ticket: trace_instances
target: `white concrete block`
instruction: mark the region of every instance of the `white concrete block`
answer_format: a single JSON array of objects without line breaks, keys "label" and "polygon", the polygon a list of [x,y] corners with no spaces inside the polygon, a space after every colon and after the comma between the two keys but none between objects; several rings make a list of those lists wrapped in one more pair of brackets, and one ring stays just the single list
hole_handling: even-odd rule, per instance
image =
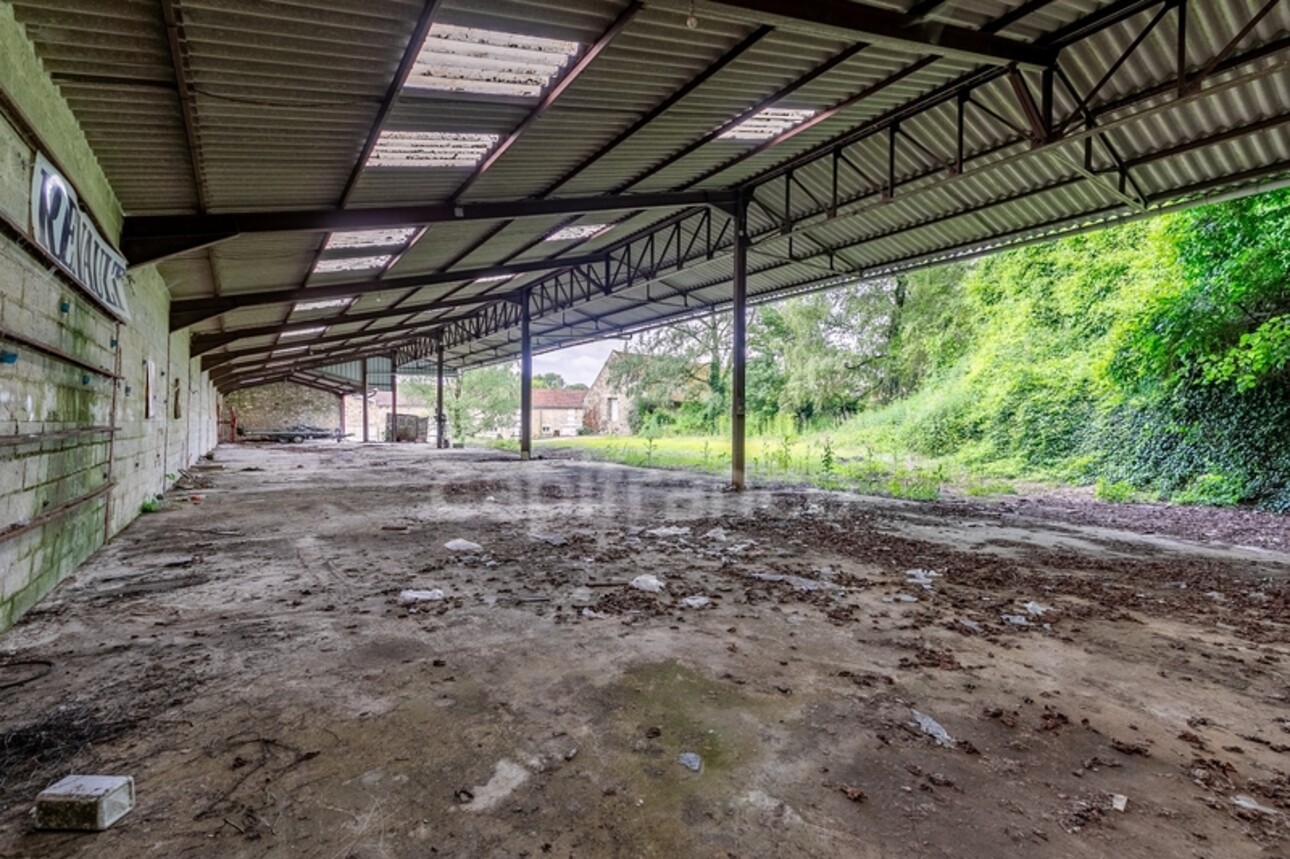
[{"label": "white concrete block", "polygon": [[36,824],[41,829],[103,830],[109,827],[133,808],[135,800],[134,782],[131,776],[69,775],[40,793],[36,802]]}]

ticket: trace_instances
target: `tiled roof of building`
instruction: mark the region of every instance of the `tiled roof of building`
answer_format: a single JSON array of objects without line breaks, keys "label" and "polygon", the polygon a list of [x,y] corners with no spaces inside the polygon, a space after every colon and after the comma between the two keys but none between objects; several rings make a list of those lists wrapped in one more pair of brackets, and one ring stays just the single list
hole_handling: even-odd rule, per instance
[{"label": "tiled roof of building", "polygon": [[532,403],[534,408],[583,408],[586,391],[582,390],[556,389],[548,389],[538,388],[533,390],[532,395],[533,399]]}]

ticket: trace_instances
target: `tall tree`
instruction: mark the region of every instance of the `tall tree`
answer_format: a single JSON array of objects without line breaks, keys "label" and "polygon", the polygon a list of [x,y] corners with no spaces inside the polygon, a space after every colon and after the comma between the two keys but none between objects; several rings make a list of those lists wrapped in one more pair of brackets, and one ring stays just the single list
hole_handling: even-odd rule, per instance
[{"label": "tall tree", "polygon": [[773,327],[778,333],[785,378],[780,400],[781,410],[803,416],[838,413],[853,409],[881,388],[884,382],[889,342],[898,307],[899,283],[894,277],[862,281],[820,293],[798,297],[762,309],[761,325]]},{"label": "tall tree", "polygon": [[568,387],[563,376],[555,371],[534,375],[532,384],[534,388],[547,389],[564,389]]},{"label": "tall tree", "polygon": [[[464,371],[451,381],[445,394],[445,409],[451,437],[462,440],[487,435],[509,435],[516,424],[520,398],[520,379],[515,365],[501,365]],[[407,383],[407,388],[415,398],[428,405],[432,404],[436,395],[433,384],[419,380]]]},{"label": "tall tree", "polygon": [[610,378],[612,383],[623,387],[634,395],[638,414],[669,408],[675,397],[697,400],[701,407],[703,420],[710,428],[715,426],[727,403],[729,362],[731,352],[732,320],[728,312],[714,312],[698,318],[645,332],[638,337],[636,350],[621,355],[612,368]]}]

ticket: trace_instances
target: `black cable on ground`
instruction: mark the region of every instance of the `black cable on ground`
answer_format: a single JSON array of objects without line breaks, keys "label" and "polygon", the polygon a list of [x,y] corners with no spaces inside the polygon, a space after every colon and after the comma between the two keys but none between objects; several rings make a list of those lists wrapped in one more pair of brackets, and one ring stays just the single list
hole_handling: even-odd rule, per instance
[{"label": "black cable on ground", "polygon": [[54,664],[51,660],[36,659],[38,660],[28,660],[6,663],[0,663],[0,672],[13,668],[28,666],[43,666],[44,670],[32,675],[18,680],[6,682],[0,682],[0,690],[17,687],[41,678],[47,675],[52,671]]}]

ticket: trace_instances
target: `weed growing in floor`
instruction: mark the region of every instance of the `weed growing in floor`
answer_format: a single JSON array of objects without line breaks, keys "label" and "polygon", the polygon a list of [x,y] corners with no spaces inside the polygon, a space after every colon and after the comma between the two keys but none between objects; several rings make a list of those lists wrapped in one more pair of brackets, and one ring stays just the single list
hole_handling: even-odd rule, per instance
[{"label": "weed growing in floor", "polygon": [[1103,477],[1098,479],[1095,490],[1095,497],[1099,500],[1114,503],[1124,503],[1134,500],[1136,493],[1132,485],[1122,481],[1110,481]]},{"label": "weed growing in floor", "polygon": [[821,472],[826,479],[831,479],[834,473],[835,465],[835,457],[831,437],[825,436],[823,443],[823,450],[821,456]]}]

